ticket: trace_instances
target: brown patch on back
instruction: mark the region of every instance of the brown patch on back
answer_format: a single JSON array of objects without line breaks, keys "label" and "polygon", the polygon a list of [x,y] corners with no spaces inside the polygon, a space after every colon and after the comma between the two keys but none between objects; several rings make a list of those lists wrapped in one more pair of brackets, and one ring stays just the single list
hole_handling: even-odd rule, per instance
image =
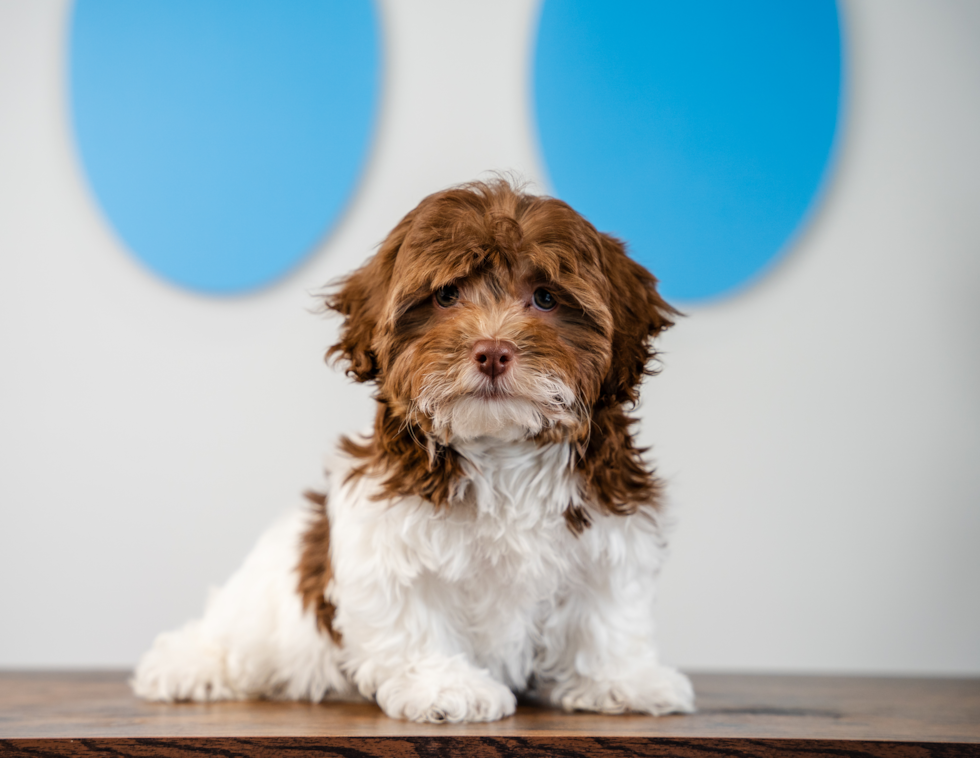
[{"label": "brown patch on back", "polygon": [[329,553],[329,522],[326,511],[326,495],[308,490],[303,495],[315,505],[313,511],[314,517],[302,538],[302,548],[297,569],[299,576],[298,589],[304,611],[312,607],[319,630],[328,633],[336,645],[342,644],[341,634],[332,627],[337,608],[325,598],[325,592],[332,575]]}]

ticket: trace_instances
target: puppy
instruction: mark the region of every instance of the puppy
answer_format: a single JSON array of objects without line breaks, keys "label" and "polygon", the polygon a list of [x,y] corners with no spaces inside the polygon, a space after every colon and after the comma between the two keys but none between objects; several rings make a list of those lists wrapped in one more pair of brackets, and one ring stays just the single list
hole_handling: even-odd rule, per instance
[{"label": "puppy", "polygon": [[657,294],[655,277],[626,255],[622,242],[600,232],[561,200],[523,194],[504,181],[466,185],[428,196],[395,227],[374,257],[340,283],[325,303],[344,318],[338,341],[329,351],[356,381],[374,383],[378,409],[371,434],[341,441],[323,493],[307,493],[315,508],[297,511],[271,528],[229,582],[210,598],[203,618],[160,636],[139,663],[132,684],[137,695],[156,700],[373,698],[390,717],[429,722],[490,721],[515,713],[515,693],[534,687],[566,710],[661,714],[693,710],[693,693],[687,677],[660,663],[654,644],[654,584],[665,548],[659,518],[660,486],[634,443],[628,412],[654,356],[651,341],[678,313]]}]

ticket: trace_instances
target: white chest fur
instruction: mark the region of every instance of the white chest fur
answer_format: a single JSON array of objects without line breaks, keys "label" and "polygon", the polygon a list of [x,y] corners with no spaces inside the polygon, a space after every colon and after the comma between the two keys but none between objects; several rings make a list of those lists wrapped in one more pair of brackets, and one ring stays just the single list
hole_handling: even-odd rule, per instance
[{"label": "white chest fur", "polygon": [[[465,475],[453,504],[438,510],[418,499],[374,500],[377,482],[367,477],[335,488],[329,499],[334,580],[327,593],[339,609],[336,621],[352,664],[358,666],[359,646],[383,629],[388,642],[393,629],[410,638],[402,641],[412,648],[463,654],[512,686],[522,687],[530,671],[539,621],[561,594],[562,584],[575,574],[575,538],[566,527],[563,513],[568,504],[579,500],[567,445],[536,446],[532,443],[477,440],[460,447]],[[377,661],[373,648],[365,657]]]}]

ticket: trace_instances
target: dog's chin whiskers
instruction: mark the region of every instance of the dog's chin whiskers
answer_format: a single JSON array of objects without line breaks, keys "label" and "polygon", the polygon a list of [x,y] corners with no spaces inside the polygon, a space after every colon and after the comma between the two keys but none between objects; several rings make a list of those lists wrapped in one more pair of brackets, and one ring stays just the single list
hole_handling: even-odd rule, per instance
[{"label": "dog's chin whiskers", "polygon": [[427,439],[427,444],[428,460],[430,467],[435,464],[438,454],[438,444],[433,437],[429,436]]},{"label": "dog's chin whiskers", "polygon": [[[414,407],[412,407],[401,424],[400,431],[406,432],[416,446],[423,450],[429,451],[428,438],[424,444],[421,440],[420,441],[416,433],[416,427],[420,428],[417,422],[417,413]],[[430,464],[435,460],[430,456]]]},{"label": "dog's chin whiskers", "polygon": [[528,439],[564,424],[575,425],[588,417],[588,410],[568,385],[557,377],[532,373],[526,373],[493,381],[458,370],[453,379],[448,378],[449,370],[440,375],[428,375],[423,378],[417,397],[411,408],[412,416],[425,415],[431,425],[426,427],[442,444],[449,445],[454,441],[486,436],[513,439]]}]

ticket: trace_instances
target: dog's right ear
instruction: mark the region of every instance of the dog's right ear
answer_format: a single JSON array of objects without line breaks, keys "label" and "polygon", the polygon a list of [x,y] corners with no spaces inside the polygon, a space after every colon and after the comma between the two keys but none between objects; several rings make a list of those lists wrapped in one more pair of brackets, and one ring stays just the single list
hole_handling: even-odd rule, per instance
[{"label": "dog's right ear", "polygon": [[351,274],[337,282],[325,298],[326,307],[344,316],[339,341],[328,349],[326,356],[327,361],[335,358],[347,363],[346,374],[361,383],[376,379],[380,372],[375,345],[378,327],[385,307],[392,281],[395,259],[412,224],[414,213],[403,218],[386,239],[376,254]]}]

